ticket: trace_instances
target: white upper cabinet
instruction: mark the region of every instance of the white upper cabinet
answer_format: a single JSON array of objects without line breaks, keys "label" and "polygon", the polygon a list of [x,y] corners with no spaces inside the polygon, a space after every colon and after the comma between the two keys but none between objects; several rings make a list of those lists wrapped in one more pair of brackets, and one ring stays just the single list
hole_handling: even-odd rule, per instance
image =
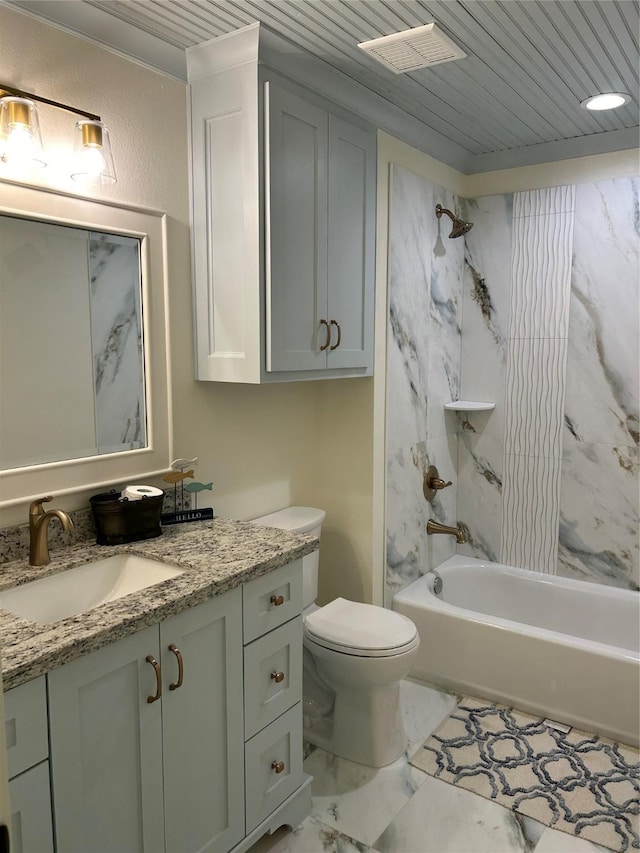
[{"label": "white upper cabinet", "polygon": [[263,63],[261,27],[255,25],[188,50],[191,103],[193,268],[197,379],[253,383],[336,377],[366,376],[372,373],[375,239],[376,136],[373,128],[334,104],[286,79]]}]

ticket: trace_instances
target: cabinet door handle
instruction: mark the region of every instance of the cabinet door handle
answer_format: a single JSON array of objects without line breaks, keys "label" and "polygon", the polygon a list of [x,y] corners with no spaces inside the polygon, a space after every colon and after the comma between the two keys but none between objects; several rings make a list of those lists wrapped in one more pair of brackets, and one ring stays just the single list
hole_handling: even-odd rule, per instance
[{"label": "cabinet door handle", "polygon": [[278,774],[284,771],[285,767],[285,763],[281,761],[273,761],[271,765],[271,768]]},{"label": "cabinet door handle", "polygon": [[285,600],[283,595],[275,595],[275,594],[270,597],[270,603],[274,605],[275,606],[280,606],[284,604],[284,600]]},{"label": "cabinet door handle", "polygon": [[162,692],[161,670],[157,660],[151,655],[147,655],[145,660],[153,666],[156,678],[156,693],[147,697],[147,703],[152,703],[161,698]]},{"label": "cabinet door handle", "polygon": [[277,672],[275,671],[270,674],[271,679],[275,681],[275,683],[279,683],[283,681],[285,677],[285,676],[284,672]]},{"label": "cabinet door handle", "polygon": [[330,320],[330,326],[336,326],[338,335],[337,341],[334,345],[330,346],[330,350],[332,351],[336,349],[340,346],[341,342],[341,328],[339,323],[334,320]]},{"label": "cabinet door handle", "polygon": [[174,683],[170,683],[169,687],[170,691],[176,690],[182,686],[184,670],[183,659],[180,651],[175,644],[170,644],[168,648],[176,657],[178,664],[178,680]]},{"label": "cabinet door handle", "polygon": [[324,345],[320,346],[320,352],[324,351],[329,348],[331,341],[331,329],[329,323],[325,319],[321,319],[320,324],[324,326],[326,330],[326,339]]}]

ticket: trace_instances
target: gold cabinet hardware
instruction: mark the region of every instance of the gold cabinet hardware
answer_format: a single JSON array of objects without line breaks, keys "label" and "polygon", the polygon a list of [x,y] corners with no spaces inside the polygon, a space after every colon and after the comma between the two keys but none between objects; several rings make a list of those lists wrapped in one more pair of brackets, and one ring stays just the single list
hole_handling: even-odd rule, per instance
[{"label": "gold cabinet hardware", "polygon": [[152,703],[161,698],[162,692],[161,670],[157,660],[151,655],[146,655],[145,661],[152,665],[154,669],[156,678],[156,693],[147,697],[147,703]]},{"label": "gold cabinet hardware", "polygon": [[321,319],[320,324],[325,327],[326,331],[326,339],[324,344],[320,348],[320,352],[324,351],[329,348],[331,341],[331,329],[329,323],[325,319]]},{"label": "gold cabinet hardware", "polygon": [[284,596],[282,595],[272,595],[270,598],[270,603],[274,605],[275,606],[281,606],[284,602]]},{"label": "gold cabinet hardware", "polygon": [[336,326],[337,330],[338,337],[336,343],[330,347],[331,352],[336,349],[340,346],[341,342],[341,328],[339,323],[335,320],[331,320],[330,323],[331,326]]},{"label": "gold cabinet hardware", "polygon": [[276,772],[274,773],[278,774],[284,771],[285,767],[285,763],[281,761],[273,761],[271,765],[271,768]]},{"label": "gold cabinet hardware", "polygon": [[279,683],[283,681],[285,677],[285,676],[284,672],[278,672],[274,671],[270,674],[271,679],[275,681],[275,683]]},{"label": "gold cabinet hardware", "polygon": [[178,664],[178,680],[174,683],[170,683],[169,690],[172,691],[181,687],[183,683],[184,665],[182,656],[180,651],[175,644],[170,644],[168,648],[176,657]]},{"label": "gold cabinet hardware", "polygon": [[424,475],[423,484],[423,492],[424,496],[427,501],[433,501],[438,491],[453,485],[451,481],[446,482],[440,478],[438,470],[436,466],[430,465]]}]

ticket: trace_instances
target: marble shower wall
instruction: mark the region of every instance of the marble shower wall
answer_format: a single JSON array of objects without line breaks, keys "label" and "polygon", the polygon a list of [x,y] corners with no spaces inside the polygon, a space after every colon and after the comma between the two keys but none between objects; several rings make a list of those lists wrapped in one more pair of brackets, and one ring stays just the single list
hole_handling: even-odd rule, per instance
[{"label": "marble shower wall", "polygon": [[[542,217],[513,216],[514,197],[496,196],[466,201],[465,216],[477,223],[466,239],[461,378],[461,398],[496,401],[495,412],[461,417],[458,441],[458,517],[470,524],[471,540],[457,552],[637,590],[639,581],[638,528],[638,286],[639,272],[638,179],[625,178],[574,187],[559,188],[544,195],[519,194],[517,205],[522,215],[522,204],[534,202]],[[513,282],[528,280],[527,288],[519,294]],[[556,287],[546,294],[539,287],[553,280]]]},{"label": "marble shower wall", "polygon": [[623,178],[576,186],[573,266],[572,270],[560,504],[558,574],[636,589],[640,588],[638,459],[640,359],[639,343],[640,219],[640,178]]},{"label": "marble shower wall", "polygon": [[[457,552],[632,589],[640,587],[638,532],[638,443],[640,223],[640,178],[624,178],[541,192],[458,200],[407,170],[394,167],[391,185],[390,245],[390,316],[387,383],[387,492],[388,546],[387,597],[452,554],[456,544],[447,537],[425,537],[424,526],[429,515],[449,524],[459,518],[470,526],[471,538]],[[445,222],[439,239],[433,208],[439,200],[476,224],[463,240],[448,240]],[[454,484],[429,505],[422,496],[422,471],[433,461]],[[455,398],[496,402],[495,411],[457,416],[443,413],[442,403]],[[513,290],[512,280],[528,281],[525,290]],[[556,282],[545,296],[544,283]]]},{"label": "marble shower wall", "polygon": [[[464,240],[449,240],[450,221],[445,217],[439,222],[435,215],[436,203],[455,211],[460,201],[448,191],[401,167],[393,165],[390,186],[389,280],[389,323],[387,369],[387,562],[386,595],[388,605],[395,592],[455,553],[455,542],[451,537],[426,535],[426,521],[431,516],[444,523],[456,523],[456,500],[457,424],[455,415],[444,412],[444,403],[459,398],[462,283]],[[438,466],[442,478],[454,480],[454,486],[440,492],[431,505],[425,501],[422,491],[424,472],[431,463]]]}]

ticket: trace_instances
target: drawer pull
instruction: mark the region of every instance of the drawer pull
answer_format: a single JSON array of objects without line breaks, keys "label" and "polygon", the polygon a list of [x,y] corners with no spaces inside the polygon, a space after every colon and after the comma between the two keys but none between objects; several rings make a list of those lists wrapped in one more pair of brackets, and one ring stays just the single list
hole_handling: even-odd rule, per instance
[{"label": "drawer pull", "polygon": [[270,598],[270,602],[275,606],[279,606],[283,604],[285,600],[283,595],[272,595]]},{"label": "drawer pull", "polygon": [[276,772],[274,773],[278,774],[284,771],[285,767],[285,763],[281,761],[273,761],[271,765],[271,768]]},{"label": "drawer pull", "polygon": [[156,678],[156,693],[147,697],[147,703],[152,703],[161,698],[162,690],[161,672],[160,667],[156,659],[151,655],[147,655],[145,660],[153,666]]},{"label": "drawer pull", "polygon": [[283,681],[285,677],[285,673],[283,672],[279,672],[273,671],[275,672],[271,672],[271,679],[275,681],[277,683],[279,683]]},{"label": "drawer pull", "polygon": [[174,683],[170,683],[169,687],[170,691],[176,690],[182,686],[184,670],[183,659],[180,651],[175,644],[170,644],[168,648],[174,654],[177,659],[178,665],[178,680]]}]

